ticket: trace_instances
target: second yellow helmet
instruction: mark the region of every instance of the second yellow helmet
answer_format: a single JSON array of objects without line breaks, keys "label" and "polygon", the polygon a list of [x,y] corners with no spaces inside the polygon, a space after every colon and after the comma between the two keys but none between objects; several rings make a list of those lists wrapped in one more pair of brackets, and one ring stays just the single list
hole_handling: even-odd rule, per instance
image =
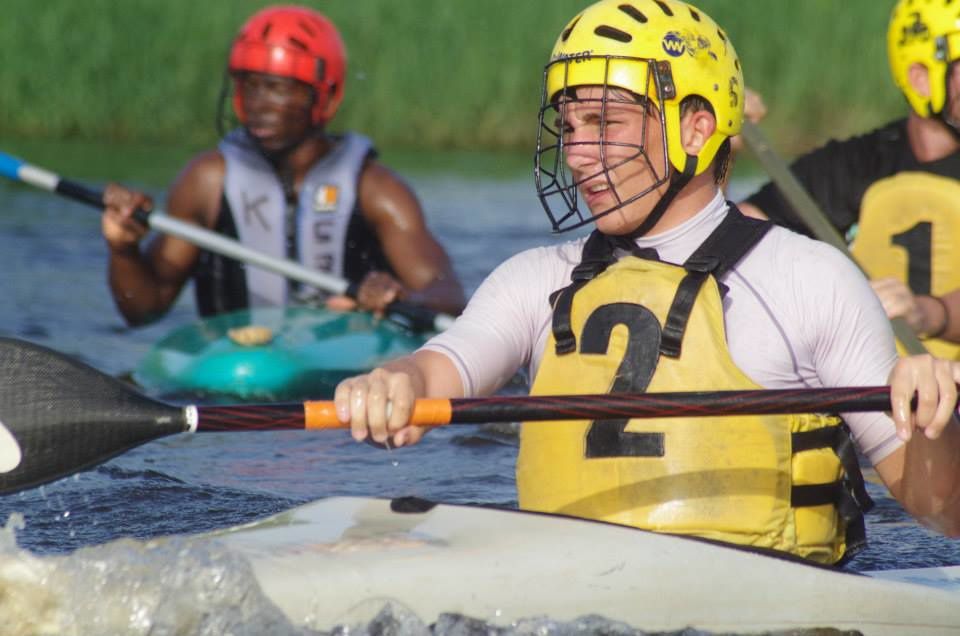
[{"label": "second yellow helmet", "polygon": [[[892,11],[888,29],[887,40],[890,67],[894,82],[903,93],[914,112],[922,117],[938,115],[945,108],[947,73],[950,64],[960,58],[960,3],[949,0],[900,0]],[[929,96],[918,92],[909,81],[909,68],[915,64],[920,64],[927,68],[929,76]]]}]

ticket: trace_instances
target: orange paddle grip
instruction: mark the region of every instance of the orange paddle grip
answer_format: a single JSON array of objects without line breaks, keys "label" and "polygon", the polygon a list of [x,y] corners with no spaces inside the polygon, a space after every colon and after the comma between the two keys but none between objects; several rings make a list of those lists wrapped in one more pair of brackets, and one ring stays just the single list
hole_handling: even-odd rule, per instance
[{"label": "orange paddle grip", "polygon": [[[416,399],[411,419],[411,424],[419,426],[433,426],[450,424],[452,416],[452,407],[449,399],[422,399]],[[305,401],[304,405],[306,429],[322,429],[345,428],[349,427],[338,419],[333,401]]]}]

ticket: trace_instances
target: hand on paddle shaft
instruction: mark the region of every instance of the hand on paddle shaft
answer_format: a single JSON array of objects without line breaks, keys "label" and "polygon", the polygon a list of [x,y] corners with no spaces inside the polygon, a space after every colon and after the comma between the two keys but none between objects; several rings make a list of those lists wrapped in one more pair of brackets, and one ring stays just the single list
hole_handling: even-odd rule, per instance
[{"label": "hand on paddle shaft", "polygon": [[[116,379],[58,352],[21,340],[0,337],[0,494],[23,490],[92,467],[143,443],[177,433],[301,429],[348,428],[338,417],[333,401],[288,404],[219,406],[174,406],[147,397]],[[799,412],[842,412],[887,410],[891,403],[899,425],[908,433],[914,428],[923,429],[928,437],[936,438],[950,419],[957,395],[956,381],[960,380],[960,364],[922,356],[901,360],[891,376],[895,388],[881,387],[593,395],[535,396],[416,400],[408,422],[421,426],[543,420],[575,420],[613,418],[684,417]],[[908,405],[915,390],[920,394],[915,414]]]},{"label": "hand on paddle shaft", "polygon": [[[139,208],[134,201],[124,202],[117,198],[122,210],[128,205],[134,208],[131,213],[121,212],[117,220],[121,221],[122,231],[136,234],[140,231],[127,222],[128,217],[139,221],[149,228],[193,244],[202,249],[258,267],[293,280],[335,294],[349,293],[350,284],[345,280],[327,273],[307,268],[299,263],[285,259],[275,258],[239,243],[239,242],[201,226],[181,220],[157,210],[148,213],[150,200],[140,194],[146,208]],[[52,172],[24,162],[16,157],[0,152],[0,175],[47,191],[53,192],[97,208],[103,208],[106,203],[105,194],[73,181],[67,180]],[[449,327],[455,318],[420,306],[411,305],[400,301],[392,302],[387,313],[392,319],[415,331],[441,331]],[[121,243],[134,237],[132,235],[121,233],[121,228],[112,236]],[[110,196],[123,197],[117,192]]]},{"label": "hand on paddle shaft", "polygon": [[105,211],[102,217],[102,232],[111,251],[122,252],[138,251],[139,242],[147,235],[149,228],[147,217],[153,206],[153,200],[143,193],[127,189],[115,184],[108,184],[103,193],[102,202]]},{"label": "hand on paddle shaft", "polygon": [[[410,304],[400,300],[405,290],[403,285],[394,277],[384,272],[372,271],[357,283],[340,285],[336,289],[324,288],[334,294],[326,303],[330,309],[344,311],[368,311],[380,317],[392,317],[413,331],[428,331],[436,329],[437,313],[424,307]],[[149,213],[153,208],[153,200],[146,194],[111,183],[105,189],[103,195],[104,214],[102,218],[102,230],[111,251],[117,254],[139,254],[139,243],[147,234],[149,227]]]},{"label": "hand on paddle shaft", "polygon": [[[145,194],[111,183],[104,189],[103,200],[105,212],[102,218],[102,229],[110,250],[119,253],[138,252],[138,244],[147,235],[149,227],[146,221],[149,211],[153,209],[153,200]],[[405,291],[403,285],[392,276],[384,272],[369,272],[359,283],[349,285],[343,294],[332,296],[327,303],[328,308],[345,311],[358,310],[371,312],[380,317],[386,316]],[[435,313],[428,310],[421,311],[419,307],[407,310],[406,319],[419,330],[431,330]]]},{"label": "hand on paddle shaft", "polygon": [[926,354],[899,359],[889,376],[891,412],[900,438],[909,442],[915,431],[921,432],[929,439],[937,439],[957,413],[958,384],[960,384],[960,362],[944,360]]}]

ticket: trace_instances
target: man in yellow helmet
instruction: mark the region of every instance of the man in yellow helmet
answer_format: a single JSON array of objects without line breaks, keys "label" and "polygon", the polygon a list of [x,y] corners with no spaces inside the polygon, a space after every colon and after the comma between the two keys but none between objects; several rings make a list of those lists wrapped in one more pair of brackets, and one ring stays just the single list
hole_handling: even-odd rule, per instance
[{"label": "man in yellow helmet", "polygon": [[[893,9],[888,30],[888,51],[892,77],[911,107],[908,115],[871,132],[840,142],[832,141],[793,162],[792,169],[841,232],[854,237],[852,252],[868,272],[889,316],[905,318],[935,355],[960,359],[960,304],[960,278],[960,253],[954,248],[960,237],[960,79],[960,5],[949,0],[901,0]],[[768,184],[741,205],[745,213],[761,214],[798,231],[804,231],[803,224],[773,184]]]},{"label": "man in yellow helmet", "polygon": [[[520,253],[502,264],[483,282],[454,326],[413,354],[338,385],[335,397],[339,418],[350,424],[354,437],[403,446],[417,442],[424,432],[408,425],[414,398],[479,396],[494,393],[522,366],[530,367],[533,394],[553,394],[864,385],[893,382],[893,419],[882,413],[849,414],[846,427],[835,417],[819,414],[731,418],[694,416],[659,420],[609,420],[523,424],[517,468],[518,502],[523,509],[566,514],[786,552],[823,563],[839,563],[864,545],[862,510],[870,506],[850,443],[850,433],[892,492],[913,514],[947,532],[960,532],[960,426],[951,417],[960,365],[927,356],[897,360],[892,334],[880,303],[859,271],[837,250],[773,224],[743,216],[721,194],[731,139],[741,128],[744,89],[739,61],[727,34],[704,13],[678,0],[602,0],[581,12],[563,28],[545,70],[536,162],[536,189],[555,231],[594,224],[589,237]],[[908,400],[919,387],[922,405],[911,414]]]}]

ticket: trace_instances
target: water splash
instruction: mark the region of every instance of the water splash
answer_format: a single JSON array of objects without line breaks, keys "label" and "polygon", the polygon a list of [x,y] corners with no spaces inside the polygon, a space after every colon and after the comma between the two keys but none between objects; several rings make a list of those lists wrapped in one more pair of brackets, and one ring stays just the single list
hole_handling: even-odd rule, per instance
[{"label": "water splash", "polygon": [[6,548],[0,556],[0,610],[5,636],[110,634],[118,636],[202,636],[275,634],[281,636],[305,636],[318,633],[295,625],[261,592],[249,561],[212,541],[183,537],[145,541],[122,539],[100,546],[80,549],[68,556],[38,557],[26,551]]}]

